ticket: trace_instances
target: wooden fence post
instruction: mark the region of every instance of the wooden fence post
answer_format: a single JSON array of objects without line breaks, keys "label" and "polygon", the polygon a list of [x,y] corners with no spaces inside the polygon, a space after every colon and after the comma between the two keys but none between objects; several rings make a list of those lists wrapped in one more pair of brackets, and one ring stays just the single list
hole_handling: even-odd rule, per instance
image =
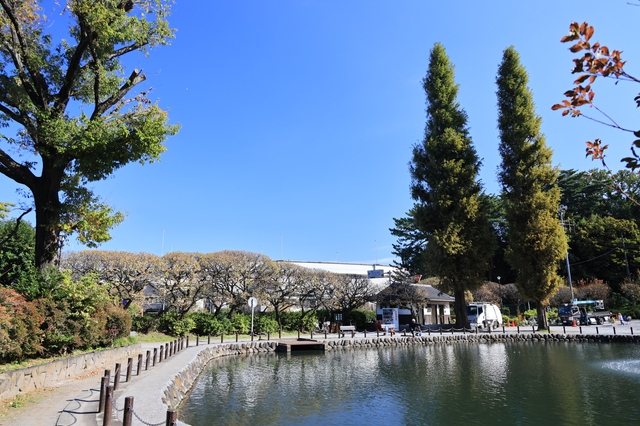
[{"label": "wooden fence post", "polygon": [[132,424],[133,412],[133,404],[134,398],[135,397],[129,396],[125,398],[124,408],[123,419],[123,426],[131,426]]},{"label": "wooden fence post", "polygon": [[109,386],[109,382],[110,378],[108,376],[104,376],[101,378],[100,393],[99,402],[98,413],[104,412],[103,411],[105,407],[105,402],[107,387]]},{"label": "wooden fence post", "polygon": [[125,382],[129,382],[131,378],[133,364],[133,360],[132,358],[128,358],[127,365],[127,370],[126,375]]},{"label": "wooden fence post", "polygon": [[166,426],[176,426],[177,424],[177,411],[172,409],[168,409],[170,410],[167,410],[166,421]]},{"label": "wooden fence post", "polygon": [[111,426],[112,408],[113,390],[114,390],[113,386],[108,386],[107,388],[105,402],[105,406],[103,418],[103,426]]},{"label": "wooden fence post", "polygon": [[155,366],[156,364],[157,352],[157,348],[153,348],[153,359],[152,366],[156,367]]},{"label": "wooden fence post", "polygon": [[115,364],[114,381],[113,389],[118,391],[120,378],[121,369],[121,365],[120,363],[117,363]]},{"label": "wooden fence post", "polygon": [[161,363],[163,359],[163,351],[164,353],[163,346],[165,345],[161,345],[159,349],[159,361],[157,362]]},{"label": "wooden fence post", "polygon": [[145,370],[149,371],[150,359],[150,350],[147,350],[146,353],[146,357]]},{"label": "wooden fence post", "polygon": [[140,376],[142,369],[142,362],[143,358],[142,354],[138,354],[137,375],[136,373],[136,375]]}]

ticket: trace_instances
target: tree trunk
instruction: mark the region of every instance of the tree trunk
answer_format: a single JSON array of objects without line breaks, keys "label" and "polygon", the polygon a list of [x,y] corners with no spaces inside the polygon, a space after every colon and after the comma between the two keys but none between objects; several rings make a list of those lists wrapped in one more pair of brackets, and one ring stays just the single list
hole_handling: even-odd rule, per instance
[{"label": "tree trunk", "polygon": [[537,314],[538,330],[548,330],[548,322],[546,314],[546,304],[539,302],[538,301]]},{"label": "tree trunk", "polygon": [[456,315],[456,319],[455,328],[470,328],[467,315],[466,306],[465,294],[464,289],[456,289],[454,292],[454,299],[455,297],[454,306],[454,310]]},{"label": "tree trunk", "polygon": [[33,194],[36,213],[36,232],[35,259],[36,267],[42,270],[53,264],[57,257],[58,253],[59,245],[61,206],[59,195],[63,172],[50,167],[46,167],[48,162],[44,161],[42,175],[35,182],[34,187],[30,188]]}]

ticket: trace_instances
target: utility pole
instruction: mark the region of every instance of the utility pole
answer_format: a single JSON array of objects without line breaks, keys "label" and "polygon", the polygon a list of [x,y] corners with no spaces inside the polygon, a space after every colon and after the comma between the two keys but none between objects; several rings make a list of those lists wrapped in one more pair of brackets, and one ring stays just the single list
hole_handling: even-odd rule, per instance
[{"label": "utility pole", "polygon": [[[567,272],[568,282],[570,290],[571,300],[572,302],[574,299],[574,293],[573,291],[571,275],[569,258],[568,254],[568,250],[567,248],[566,256],[566,260]],[[564,218],[564,213],[567,209],[567,206],[561,204],[560,208],[561,226],[562,224],[563,231],[565,231]]]}]

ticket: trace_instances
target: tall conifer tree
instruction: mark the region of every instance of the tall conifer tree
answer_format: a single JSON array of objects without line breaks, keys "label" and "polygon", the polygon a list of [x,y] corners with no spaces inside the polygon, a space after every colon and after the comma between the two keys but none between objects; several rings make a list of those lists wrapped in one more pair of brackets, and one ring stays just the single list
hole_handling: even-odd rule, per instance
[{"label": "tall conifer tree", "polygon": [[527,86],[528,76],[515,49],[509,46],[504,52],[496,80],[498,88],[497,93],[499,113],[498,123],[500,138],[499,150],[502,158],[499,180],[502,186],[508,230],[508,247],[505,255],[509,263],[517,272],[516,284],[524,296],[538,303],[538,327],[545,330],[548,325],[545,312],[549,296],[553,294],[559,284],[559,280],[556,274],[559,262],[563,257],[567,248],[566,236],[563,232],[558,214],[561,194],[557,184],[558,170],[552,167],[552,150],[546,145],[544,136],[540,130],[541,119],[535,112],[532,94]]},{"label": "tall conifer tree", "polygon": [[454,68],[441,44],[437,42],[431,50],[428,72],[422,84],[426,93],[427,119],[424,140],[413,148],[413,157],[410,167],[412,179],[411,188],[412,198],[416,200],[415,217],[417,227],[426,234],[427,242],[425,253],[428,271],[439,277],[445,289],[454,293],[455,301],[456,327],[468,326],[466,311],[465,291],[480,285],[491,253],[491,241],[485,206],[481,196],[482,188],[477,178],[480,163],[467,128],[467,115],[457,101],[458,86],[454,80]]}]

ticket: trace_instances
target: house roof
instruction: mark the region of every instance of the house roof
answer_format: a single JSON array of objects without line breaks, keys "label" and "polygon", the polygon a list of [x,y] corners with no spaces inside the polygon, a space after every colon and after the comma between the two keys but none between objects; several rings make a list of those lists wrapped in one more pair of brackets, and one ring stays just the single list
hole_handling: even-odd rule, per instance
[{"label": "house roof", "polygon": [[[454,302],[455,298],[437,289],[430,285],[426,284],[408,284],[424,295],[429,301],[436,302]],[[394,283],[384,288],[379,294],[378,292],[378,297],[388,297],[392,299],[398,298],[397,290],[400,283]]]}]

